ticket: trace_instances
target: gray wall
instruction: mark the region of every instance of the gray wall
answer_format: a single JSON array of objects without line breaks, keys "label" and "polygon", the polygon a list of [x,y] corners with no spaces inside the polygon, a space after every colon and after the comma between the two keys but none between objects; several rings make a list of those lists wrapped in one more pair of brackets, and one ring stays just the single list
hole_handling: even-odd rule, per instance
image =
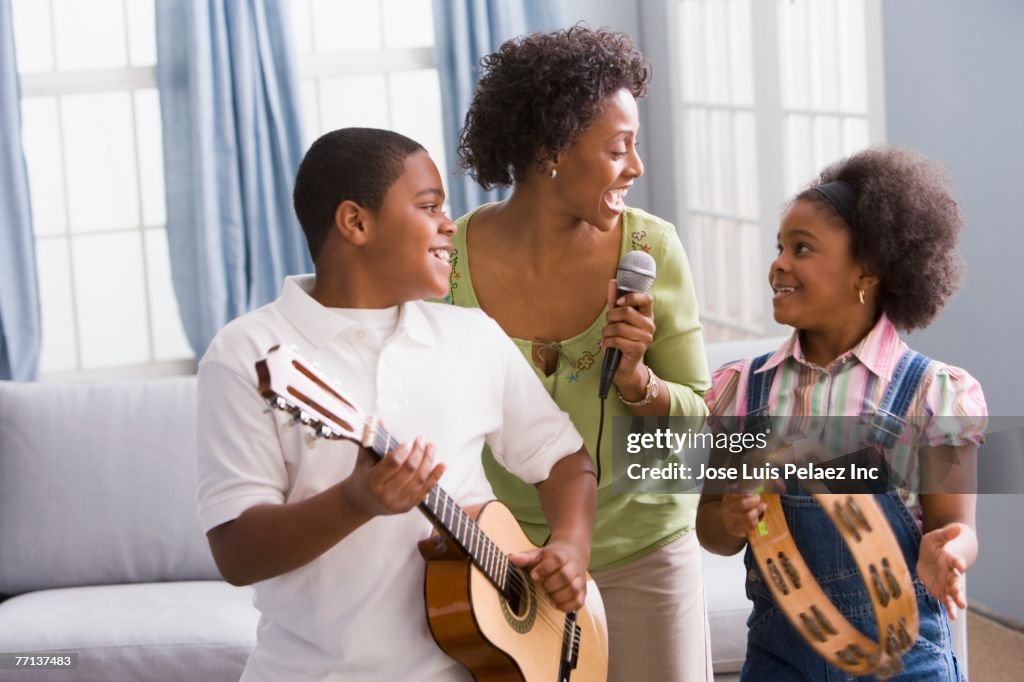
[{"label": "gray wall", "polygon": [[[883,14],[888,142],[913,147],[947,164],[969,225],[961,245],[967,264],[967,283],[935,324],[910,338],[914,347],[934,357],[965,368],[982,382],[992,415],[1024,416],[1024,370],[1019,362],[1011,361],[1024,347],[1024,241],[1024,87],[1020,66],[1024,61],[1024,4],[1016,0],[985,0],[967,3],[960,0],[883,0]],[[1019,543],[1019,520],[1024,514],[1024,495],[979,496],[980,558],[970,574],[970,597],[1018,620],[1024,620],[1024,593],[1015,580],[1024,551]]]}]

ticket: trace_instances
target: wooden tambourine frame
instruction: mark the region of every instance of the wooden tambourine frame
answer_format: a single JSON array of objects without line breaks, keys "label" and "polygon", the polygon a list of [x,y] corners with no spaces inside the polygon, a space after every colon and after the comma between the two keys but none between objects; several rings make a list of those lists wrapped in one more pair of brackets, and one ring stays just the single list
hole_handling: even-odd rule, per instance
[{"label": "wooden tambourine frame", "polygon": [[902,655],[911,648],[917,637],[919,625],[916,597],[910,573],[888,521],[872,496],[863,494],[813,494],[835,525],[855,560],[873,605],[880,641],[872,641],[848,622],[826,595],[809,570],[791,535],[777,494],[762,494],[767,507],[759,526],[748,533],[748,540],[762,575],[779,607],[793,626],[819,655],[838,668],[855,676],[873,675],[880,679],[887,679],[903,671]]}]

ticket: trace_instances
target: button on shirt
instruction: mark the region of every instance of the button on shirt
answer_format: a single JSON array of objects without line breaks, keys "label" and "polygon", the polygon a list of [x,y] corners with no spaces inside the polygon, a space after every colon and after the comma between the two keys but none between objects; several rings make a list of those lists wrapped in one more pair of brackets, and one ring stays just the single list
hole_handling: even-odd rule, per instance
[{"label": "button on shirt", "polygon": [[[378,415],[391,434],[403,441],[421,435],[438,447],[435,458],[447,466],[440,485],[465,507],[494,497],[482,471],[480,454],[485,442],[505,467],[528,483],[544,481],[557,460],[580,449],[583,442],[566,415],[554,405],[516,348],[491,319],[478,312],[438,304],[408,302],[390,311],[327,310],[308,295],[313,277],[288,278],[280,299],[230,323],[214,340],[199,367],[198,432],[200,516],[206,531],[233,519],[251,506],[292,502],[308,498],[346,478],[353,469],[358,446],[347,441],[316,441],[284,412],[267,412],[258,392],[254,364],[276,343],[297,344],[300,354],[338,382],[341,392],[366,411]],[[262,613],[257,643],[242,680],[469,680],[468,672],[439,649],[428,630],[423,601],[424,564],[416,544],[431,533],[431,526],[416,508],[408,513],[374,518],[313,561],[291,572],[255,584],[255,603]]]}]

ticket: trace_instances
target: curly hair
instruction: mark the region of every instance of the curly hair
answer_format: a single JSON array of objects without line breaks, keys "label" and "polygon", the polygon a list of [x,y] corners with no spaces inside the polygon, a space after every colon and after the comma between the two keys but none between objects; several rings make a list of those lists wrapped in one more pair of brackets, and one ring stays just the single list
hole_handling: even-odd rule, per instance
[{"label": "curly hair", "polygon": [[644,97],[651,74],[651,66],[627,34],[577,25],[565,30],[533,34],[508,40],[481,61],[483,71],[461,132],[459,144],[460,166],[486,189],[522,181],[532,167],[539,168],[570,147],[576,138],[602,110],[606,98],[625,88],[637,98]]},{"label": "curly hair", "polygon": [[[962,212],[952,196],[948,174],[941,165],[914,151],[895,147],[878,147],[867,149],[828,166],[796,199],[811,202],[827,213],[834,223],[842,225],[852,236],[852,256],[879,277],[878,306],[897,327],[906,331],[925,327],[932,321],[963,280],[963,264],[958,251],[959,236],[964,226]],[[853,226],[847,224],[828,200],[812,188],[833,181],[843,181],[852,186],[858,195]]]}]

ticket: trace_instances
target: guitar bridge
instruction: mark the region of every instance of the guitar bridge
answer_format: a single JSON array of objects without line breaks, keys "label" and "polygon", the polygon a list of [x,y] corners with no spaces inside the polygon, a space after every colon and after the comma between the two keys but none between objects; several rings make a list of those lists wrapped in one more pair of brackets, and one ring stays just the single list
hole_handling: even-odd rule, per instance
[{"label": "guitar bridge", "polygon": [[577,622],[577,612],[566,615],[563,635],[562,658],[560,667],[559,682],[569,682],[571,673],[577,666],[581,639],[582,629]]}]

